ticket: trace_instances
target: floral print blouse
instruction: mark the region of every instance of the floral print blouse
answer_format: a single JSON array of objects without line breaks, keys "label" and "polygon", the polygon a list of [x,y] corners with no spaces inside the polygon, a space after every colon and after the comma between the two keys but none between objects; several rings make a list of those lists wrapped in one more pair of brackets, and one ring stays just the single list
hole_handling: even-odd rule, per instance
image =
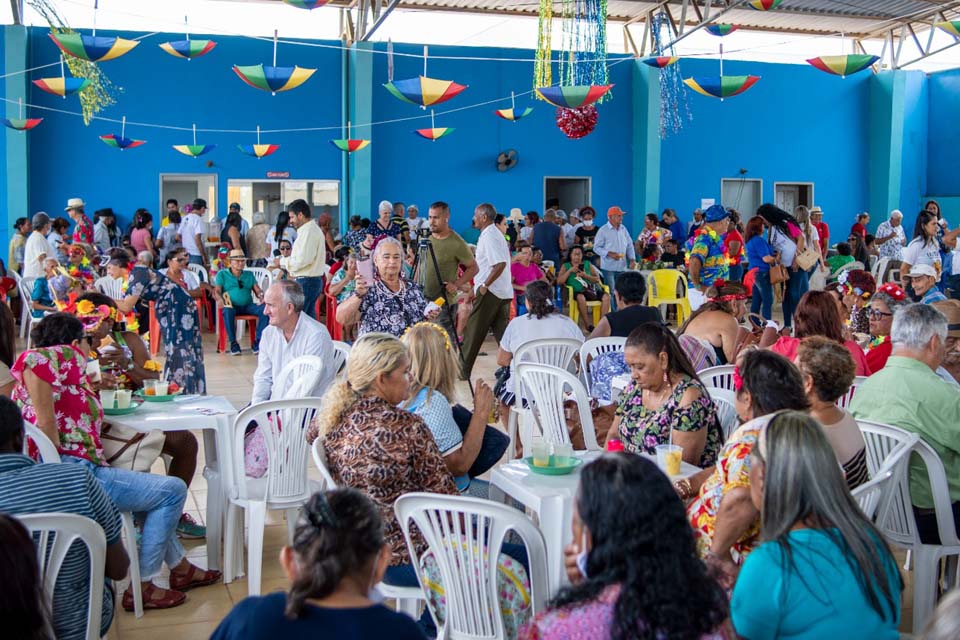
[{"label": "floral print blouse", "polygon": [[27,350],[22,353],[10,371],[17,382],[12,397],[21,409],[24,420],[32,425],[37,425],[37,415],[23,379],[25,370],[30,369],[39,378],[51,386],[59,436],[59,449],[61,454],[78,457],[99,465],[106,465],[105,458],[99,435],[103,414],[98,395],[91,387],[86,372],[86,359],[81,352],[70,346],[64,345]]},{"label": "floral print blouse", "polygon": [[[723,441],[722,431],[715,407],[705,387],[699,381],[684,377],[661,407],[655,410],[648,409],[642,405],[642,390],[633,382],[623,391],[615,415],[620,417],[619,434],[626,450],[632,453],[655,453],[656,445],[668,443],[671,430],[690,432],[707,429],[707,438],[698,466],[705,467],[714,464]],[[691,387],[700,391],[700,396],[688,406],[679,406],[684,394]]]},{"label": "floral print blouse", "polygon": [[370,332],[381,332],[400,337],[408,327],[425,319],[424,312],[428,304],[420,287],[409,281],[401,278],[399,292],[393,292],[378,278],[361,300],[359,311],[361,317],[358,332],[358,337]]}]

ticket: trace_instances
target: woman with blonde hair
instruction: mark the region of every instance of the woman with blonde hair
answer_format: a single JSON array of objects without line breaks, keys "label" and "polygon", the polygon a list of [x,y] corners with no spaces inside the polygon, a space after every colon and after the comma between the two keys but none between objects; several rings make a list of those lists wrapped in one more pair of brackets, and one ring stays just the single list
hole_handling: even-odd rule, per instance
[{"label": "woman with blonde hair", "polygon": [[453,476],[459,491],[477,497],[488,497],[488,483],[480,481],[471,482],[470,471],[481,451],[489,415],[494,406],[494,398],[491,388],[480,378],[475,385],[474,410],[465,432],[461,434],[452,405],[456,400],[456,383],[459,377],[459,367],[448,333],[436,323],[420,322],[408,328],[402,338],[410,357],[411,388],[408,399],[402,404],[403,408],[423,418],[431,432],[448,469]]}]

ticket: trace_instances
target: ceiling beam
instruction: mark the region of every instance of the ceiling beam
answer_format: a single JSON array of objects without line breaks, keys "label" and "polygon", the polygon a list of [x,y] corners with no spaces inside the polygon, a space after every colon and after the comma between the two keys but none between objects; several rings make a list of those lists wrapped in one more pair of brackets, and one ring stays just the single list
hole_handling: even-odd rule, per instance
[{"label": "ceiling beam", "polygon": [[380,4],[380,0],[373,0],[377,8],[375,17],[375,21],[365,33],[361,35],[360,40],[363,41],[368,41],[375,33],[388,17],[393,10],[400,4],[400,0],[390,0],[389,4],[381,11],[379,8]]},{"label": "ceiling beam", "polygon": [[10,0],[12,20],[14,25],[23,25],[23,0]]}]

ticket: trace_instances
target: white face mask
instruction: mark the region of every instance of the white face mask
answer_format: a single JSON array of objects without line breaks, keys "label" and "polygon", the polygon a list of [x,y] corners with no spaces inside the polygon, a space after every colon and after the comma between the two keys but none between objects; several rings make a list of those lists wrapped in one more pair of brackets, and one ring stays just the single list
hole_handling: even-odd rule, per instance
[{"label": "white face mask", "polygon": [[583,226],[588,227],[588,228],[593,226],[593,220],[591,219],[585,219],[582,221],[583,225]]}]

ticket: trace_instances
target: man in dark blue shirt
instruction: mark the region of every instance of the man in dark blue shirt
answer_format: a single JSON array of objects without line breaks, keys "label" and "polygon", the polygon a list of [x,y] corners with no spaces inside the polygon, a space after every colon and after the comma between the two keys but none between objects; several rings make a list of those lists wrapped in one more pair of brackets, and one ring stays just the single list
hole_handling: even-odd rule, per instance
[{"label": "man in dark blue shirt", "polygon": [[561,254],[567,250],[561,227],[557,223],[557,218],[555,210],[549,209],[544,215],[543,221],[533,225],[532,244],[542,251],[544,261],[552,261],[556,269],[560,266]]},{"label": "man in dark blue shirt", "polygon": [[686,225],[680,221],[674,209],[666,208],[662,214],[662,221],[664,226],[669,229],[671,233],[671,237],[677,241],[678,245],[682,247],[685,244],[687,236],[686,231]]}]

